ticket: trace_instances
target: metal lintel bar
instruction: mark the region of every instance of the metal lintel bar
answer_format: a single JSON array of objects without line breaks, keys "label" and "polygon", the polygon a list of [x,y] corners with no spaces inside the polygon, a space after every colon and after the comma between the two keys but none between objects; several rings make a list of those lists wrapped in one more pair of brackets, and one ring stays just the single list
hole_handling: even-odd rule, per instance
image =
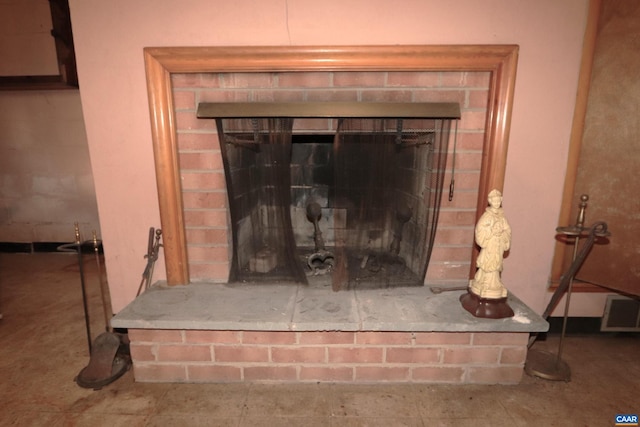
[{"label": "metal lintel bar", "polygon": [[303,118],[359,118],[408,119],[459,119],[461,115],[459,103],[395,103],[373,102],[251,102],[237,103],[233,102],[221,103],[202,102],[198,104],[197,118],[259,118],[280,117]]}]

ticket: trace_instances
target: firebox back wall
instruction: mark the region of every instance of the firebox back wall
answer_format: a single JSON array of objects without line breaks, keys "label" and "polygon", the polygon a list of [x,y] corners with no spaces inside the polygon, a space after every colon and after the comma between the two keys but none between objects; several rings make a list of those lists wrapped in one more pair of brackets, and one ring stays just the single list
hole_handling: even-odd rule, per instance
[{"label": "firebox back wall", "polygon": [[[226,186],[219,144],[214,120],[200,120],[196,118],[196,109],[199,102],[302,102],[306,101],[433,102],[458,102],[463,114],[458,126],[454,198],[449,202],[447,188],[450,181],[454,143],[450,140],[450,153],[436,241],[426,279],[428,283],[446,284],[463,282],[468,278],[473,247],[473,228],[475,223],[490,73],[484,72],[317,72],[261,73],[215,73],[173,74],[172,79],[187,247],[190,276],[192,281],[224,282],[228,279],[230,259],[230,232],[227,208]],[[294,133],[306,134],[326,132],[333,127],[329,120],[296,120]]]}]

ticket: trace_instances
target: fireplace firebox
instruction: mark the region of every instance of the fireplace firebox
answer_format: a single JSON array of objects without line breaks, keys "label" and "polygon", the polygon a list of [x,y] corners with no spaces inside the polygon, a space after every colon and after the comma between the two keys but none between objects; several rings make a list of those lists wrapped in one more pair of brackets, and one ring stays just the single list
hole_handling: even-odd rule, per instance
[{"label": "fireplace firebox", "polygon": [[[308,283],[308,277],[330,274],[333,289],[365,289],[423,285],[433,245],[438,217],[452,120],[460,119],[460,106],[455,103],[369,103],[365,102],[245,103],[204,103],[199,104],[197,115],[202,119],[215,119],[223,158],[231,220],[232,250],[230,283]],[[330,120],[324,133],[310,134],[294,130],[296,120]]]}]

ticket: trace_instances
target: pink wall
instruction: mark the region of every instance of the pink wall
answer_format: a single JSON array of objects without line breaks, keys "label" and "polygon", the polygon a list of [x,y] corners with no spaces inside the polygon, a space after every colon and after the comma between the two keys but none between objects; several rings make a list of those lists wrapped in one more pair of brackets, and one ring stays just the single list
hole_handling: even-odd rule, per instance
[{"label": "pink wall", "polygon": [[[127,1],[70,0],[84,115],[92,163],[114,311],[118,311],[135,297],[143,267],[148,227],[160,225],[158,210],[142,48],[148,46],[423,44],[519,44],[520,50],[503,204],[513,229],[512,252],[505,262],[504,283],[515,294],[537,311],[543,310],[547,297],[546,290],[559,211],[576,92],[580,58],[588,3],[584,0],[514,2],[509,0],[455,0],[446,2],[431,0],[392,2],[384,0],[339,1],[335,0],[264,0],[204,1],[151,0]],[[158,263],[155,279],[163,278],[163,263]]]}]

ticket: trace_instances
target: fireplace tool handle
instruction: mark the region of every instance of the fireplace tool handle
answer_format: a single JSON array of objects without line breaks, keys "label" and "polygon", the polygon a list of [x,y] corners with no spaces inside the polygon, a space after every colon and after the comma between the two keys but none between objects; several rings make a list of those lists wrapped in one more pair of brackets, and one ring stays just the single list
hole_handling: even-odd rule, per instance
[{"label": "fireplace tool handle", "polygon": [[147,263],[143,272],[141,281],[137,292],[137,296],[141,294],[143,289],[146,290],[150,287],[155,263],[158,258],[159,250],[162,245],[160,241],[162,233],[162,229],[155,229],[150,226],[149,232],[147,253],[143,257],[147,259]]},{"label": "fireplace tool handle", "polygon": [[314,253],[309,256],[307,260],[308,267],[316,274],[329,271],[334,266],[334,254],[326,250],[325,245],[319,225],[319,221],[322,216],[321,208],[319,204],[315,202],[311,202],[307,204],[306,210],[307,218],[314,224]]},{"label": "fireplace tool handle", "polygon": [[402,238],[403,230],[405,225],[411,218],[413,214],[412,209],[406,204],[399,204],[396,213],[396,221],[393,234],[393,238],[392,242],[390,246],[390,252],[393,256],[397,257],[399,255]]},{"label": "fireplace tool handle", "polygon": [[325,246],[321,231],[319,227],[319,221],[321,218],[321,208],[319,204],[315,202],[312,202],[307,205],[306,210],[308,219],[313,223],[314,227],[314,238],[315,252],[319,252],[325,250]]},{"label": "fireplace tool handle", "polygon": [[85,326],[89,351],[91,354],[92,348],[92,339],[90,315],[88,305],[88,298],[86,286],[82,248],[82,242],[78,222],[74,222],[74,230],[75,238],[73,243],[69,243],[63,244],[57,247],[57,251],[64,252],[76,252],[79,271],[82,296],[82,300],[85,320]]},{"label": "fireplace tool handle", "polygon": [[105,323],[105,332],[114,332],[110,326],[110,317],[112,316],[112,312],[109,295],[108,286],[105,281],[100,258],[100,249],[102,246],[102,241],[99,239],[95,230],[92,231],[92,240],[97,270],[97,273],[99,281],[101,298]]},{"label": "fireplace tool handle", "polygon": [[[607,224],[601,221],[595,223],[589,230],[588,236],[581,249],[577,252],[574,260],[567,270],[562,276],[559,284],[555,291],[542,316],[546,321],[564,294],[568,289],[575,275],[584,262],[592,247],[598,237],[605,237],[611,235],[607,230]],[[535,341],[536,335],[533,335],[529,342],[529,348]]]}]

